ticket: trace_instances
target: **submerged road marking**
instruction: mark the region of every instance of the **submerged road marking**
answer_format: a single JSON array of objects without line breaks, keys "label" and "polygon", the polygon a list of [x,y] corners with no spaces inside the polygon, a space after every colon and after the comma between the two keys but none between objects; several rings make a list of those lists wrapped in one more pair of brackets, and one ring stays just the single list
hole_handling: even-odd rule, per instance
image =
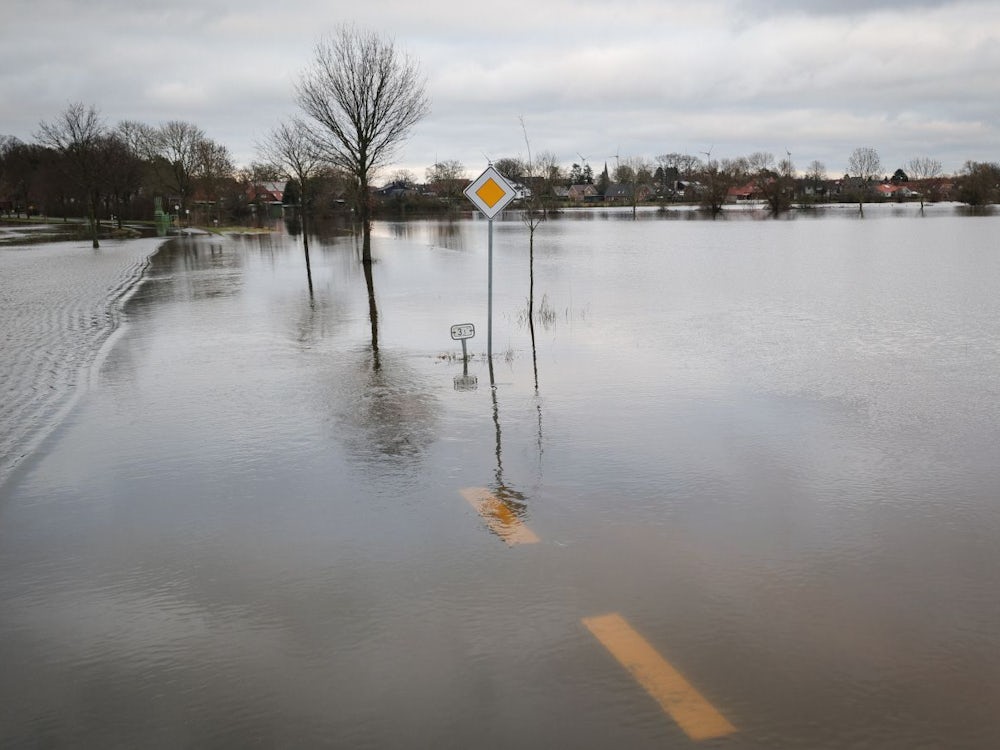
[{"label": "submerged road marking", "polygon": [[719,712],[619,614],[613,613],[600,616],[583,618],[582,622],[612,655],[619,661],[674,720],[691,739],[703,740],[725,736],[737,732],[736,728]]},{"label": "submerged road marking", "polygon": [[465,488],[460,491],[462,495],[483,518],[489,528],[509,545],[537,543],[541,540],[531,529],[527,527],[503,501],[485,488]]}]

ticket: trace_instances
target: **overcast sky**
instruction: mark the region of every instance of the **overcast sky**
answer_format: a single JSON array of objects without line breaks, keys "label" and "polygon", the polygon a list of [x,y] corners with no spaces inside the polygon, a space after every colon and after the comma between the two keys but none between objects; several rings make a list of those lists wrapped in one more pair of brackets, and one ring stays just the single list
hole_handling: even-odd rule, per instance
[{"label": "overcast sky", "polygon": [[1000,161],[1000,4],[995,0],[870,2],[866,0],[689,0],[685,3],[660,0],[296,0],[288,3],[251,0],[5,0],[0,25],[0,133],[32,141],[41,121],[54,119],[71,101],[95,105],[110,125],[126,118],[156,124],[173,119],[189,121],[226,146],[240,165],[256,159],[255,146],[280,119],[296,113],[292,89],[321,36],[345,21],[381,31],[418,60],[426,77],[431,109],[398,154],[398,165],[423,180],[425,168],[438,160],[459,160],[473,177],[492,159],[525,154],[522,117],[534,151],[552,151],[565,166],[586,156],[596,172],[619,156],[650,158],[670,151],[727,158],[766,150],[781,158],[788,150],[800,172],[818,159],[832,176],[844,173],[851,151],[861,145],[875,147],[888,174],[914,157],[936,157],[950,174],[967,160]]}]

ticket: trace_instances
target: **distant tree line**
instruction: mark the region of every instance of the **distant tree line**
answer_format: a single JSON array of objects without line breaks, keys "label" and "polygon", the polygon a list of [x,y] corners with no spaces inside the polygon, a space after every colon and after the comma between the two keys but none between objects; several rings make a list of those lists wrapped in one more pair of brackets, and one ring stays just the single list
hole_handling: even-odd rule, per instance
[{"label": "distant tree line", "polygon": [[[713,158],[710,150],[702,157],[679,153],[662,154],[653,159],[616,156],[613,169],[607,163],[597,175],[585,159],[564,169],[552,154],[542,152],[531,162],[514,156],[496,159],[493,166],[530,195],[533,208],[554,209],[564,204],[585,202],[631,206],[634,211],[639,204],[680,202],[693,203],[715,216],[728,204],[744,202],[760,205],[775,215],[798,206],[827,202],[857,202],[861,211],[867,201],[911,201],[920,203],[953,200],[976,206],[1000,203],[1000,163],[968,161],[957,175],[944,175],[940,162],[928,157],[916,157],[889,176],[884,171],[877,151],[871,147],[858,147],[848,158],[848,171],[840,178],[830,178],[823,162],[812,161],[804,172],[797,170],[788,152],[782,159],[763,151],[736,158]],[[449,204],[458,204],[468,177],[460,163],[446,160],[428,169],[422,190]]]},{"label": "distant tree line", "polygon": [[[352,54],[381,53],[385,76],[403,76],[397,83],[400,109],[380,115],[395,120],[400,138],[427,109],[423,95],[407,98],[418,82],[416,69],[405,59],[385,58],[384,40],[347,28],[319,50],[316,64],[305,73],[299,97],[310,122],[295,117],[279,126],[258,147],[260,161],[237,168],[226,146],[208,137],[196,124],[173,120],[154,125],[128,120],[109,126],[95,107],[73,102],[53,119],[40,123],[33,143],[0,135],[0,217],[40,216],[84,219],[96,243],[100,234],[123,228],[123,222],[152,219],[157,203],[180,223],[244,222],[264,217],[276,201],[298,206],[304,213],[323,216],[346,211],[365,220],[380,212],[425,212],[469,209],[462,193],[470,174],[458,160],[442,160],[426,168],[423,181],[400,169],[377,187],[373,182],[399,138],[387,144],[367,143],[360,149],[337,140],[338,122],[322,107],[339,88],[324,75],[334,68],[345,45]],[[888,176],[874,147],[859,147],[850,154],[844,177],[830,180],[825,165],[815,160],[803,171],[796,170],[789,153],[780,159],[765,151],[728,159],[668,152],[653,159],[617,156],[597,173],[584,157],[565,168],[553,153],[542,151],[527,160],[516,156],[497,158],[493,164],[532,199],[531,209],[546,212],[568,204],[587,202],[632,206],[678,202],[696,203],[714,216],[728,203],[752,201],[777,214],[799,204],[853,200],[863,212],[864,203],[878,200],[919,201],[957,200],[974,207],[1000,203],[1000,163],[968,161],[956,175],[944,175],[939,161],[917,156]],[[352,104],[361,110],[368,105],[362,100]]]},{"label": "distant tree line", "polygon": [[[285,188],[281,170],[268,163],[253,163],[247,167],[236,167],[226,146],[208,137],[196,124],[174,120],[154,125],[131,120],[108,125],[95,107],[73,102],[53,120],[40,123],[34,142],[27,143],[10,136],[0,136],[0,215],[15,217],[40,216],[85,219],[95,237],[104,221],[120,229],[125,221],[152,220],[158,199],[165,213],[176,215],[183,222],[210,222],[245,220],[265,211],[271,197],[261,186],[278,183]],[[327,196],[333,209],[345,188],[340,172],[316,170],[309,179],[323,180],[325,187],[316,190],[317,196]]]}]

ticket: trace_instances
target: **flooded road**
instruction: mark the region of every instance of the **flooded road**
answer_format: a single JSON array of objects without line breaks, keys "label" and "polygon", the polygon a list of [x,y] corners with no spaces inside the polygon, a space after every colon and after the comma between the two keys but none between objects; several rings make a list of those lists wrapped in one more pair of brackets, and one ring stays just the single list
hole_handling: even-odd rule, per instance
[{"label": "flooded road", "polygon": [[[958,216],[948,207],[900,216],[889,207],[786,221],[710,221],[570,212],[539,227],[535,241],[535,356],[527,323],[528,232],[514,216],[495,223],[494,390],[486,364],[486,222],[475,220],[378,223],[370,288],[350,237],[311,239],[312,298],[301,244],[288,235],[174,239],[155,255],[78,399],[0,488],[0,741],[3,746],[464,747],[991,748],[1000,745],[1000,601],[995,592],[1000,559],[1000,322],[998,218]],[[450,325],[474,323],[467,382]]]}]

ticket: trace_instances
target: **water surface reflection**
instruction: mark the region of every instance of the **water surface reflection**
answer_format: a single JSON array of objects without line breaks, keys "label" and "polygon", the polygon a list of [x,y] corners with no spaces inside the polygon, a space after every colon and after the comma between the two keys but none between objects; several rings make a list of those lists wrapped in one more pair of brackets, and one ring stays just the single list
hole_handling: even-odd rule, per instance
[{"label": "water surface reflection", "polygon": [[[997,604],[1000,387],[1000,299],[995,217],[966,217],[936,206],[919,218],[886,206],[851,217],[833,212],[777,222],[738,217],[715,222],[649,215],[636,222],[563,214],[537,231],[532,291],[524,225],[513,215],[496,226],[495,388],[455,389],[463,367],[448,327],[466,321],[485,331],[485,224],[477,220],[377,224],[367,269],[352,239],[316,230],[310,236],[312,293],[300,245],[287,236],[177,239],[157,255],[90,387],[46,447],[0,494],[0,738],[9,746],[255,745],[405,747],[418,742],[449,747],[694,747],[694,743],[580,624],[585,617],[619,612],[739,730],[725,744],[740,748],[995,747],[1000,741],[991,701],[1000,669],[1000,608]],[[498,497],[509,520],[529,525],[538,543],[508,546],[491,533],[461,493],[470,487]],[[488,382],[482,339],[472,339],[468,377]]]}]

